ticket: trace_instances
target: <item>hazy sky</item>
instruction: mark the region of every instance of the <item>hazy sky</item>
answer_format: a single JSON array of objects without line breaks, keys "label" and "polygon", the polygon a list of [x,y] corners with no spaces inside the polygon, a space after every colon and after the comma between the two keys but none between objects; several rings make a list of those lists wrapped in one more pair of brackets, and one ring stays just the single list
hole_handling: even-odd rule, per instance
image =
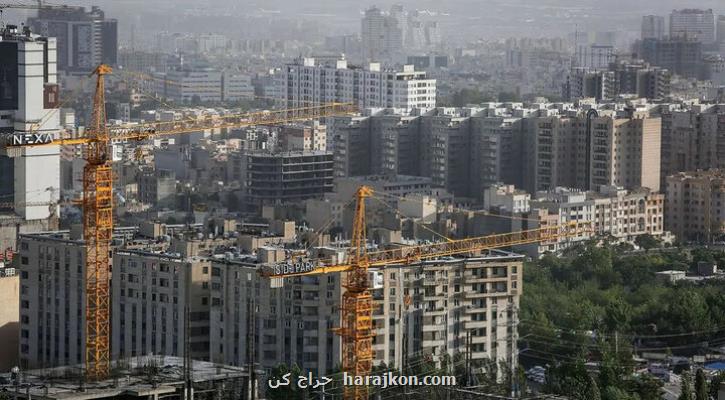
[{"label": "hazy sky", "polygon": [[[84,0],[71,0],[67,4],[84,5],[101,5],[109,16],[118,18],[123,31],[135,15],[153,12],[192,16],[196,14],[228,15],[232,16],[249,15],[257,16],[264,15],[313,20],[330,26],[332,33],[358,33],[360,15],[363,10],[373,5],[386,9],[393,3],[403,4],[408,9],[429,10],[437,14],[444,33],[464,39],[471,37],[500,37],[541,35],[552,36],[563,35],[573,32],[577,24],[580,29],[633,32],[638,30],[641,16],[645,14],[666,14],[674,8],[713,8],[716,13],[725,14],[725,0],[379,0],[369,1],[347,0]],[[14,0],[33,4],[34,0]],[[54,0],[50,3],[66,3],[59,0]],[[13,14],[8,13],[7,21]]]}]

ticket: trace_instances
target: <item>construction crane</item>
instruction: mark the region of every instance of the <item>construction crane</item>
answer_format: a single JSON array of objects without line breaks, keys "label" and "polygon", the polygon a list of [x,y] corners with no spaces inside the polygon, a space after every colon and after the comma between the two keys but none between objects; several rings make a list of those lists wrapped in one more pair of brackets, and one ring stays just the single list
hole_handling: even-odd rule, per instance
[{"label": "construction crane", "polygon": [[347,114],[353,111],[352,105],[345,103],[333,103],[290,110],[290,109],[198,118],[189,120],[108,127],[105,110],[105,77],[112,73],[112,67],[100,64],[91,75],[96,75],[96,83],[91,121],[83,137],[73,138],[53,138],[50,134],[24,133],[9,134],[2,150],[9,156],[21,155],[23,148],[39,146],[66,145],[84,145],[83,157],[86,162],[83,173],[83,235],[86,252],[86,273],[85,277],[86,311],[85,375],[87,380],[101,380],[108,376],[110,369],[110,246],[113,230],[113,178],[110,144],[142,140],[167,135],[187,134],[209,129],[222,128],[239,128],[257,125],[270,125]]},{"label": "construction crane", "polygon": [[[365,200],[373,196],[373,189],[367,186],[361,186],[356,193],[356,207],[354,217],[351,243],[346,259],[342,261],[314,260],[309,263],[299,263],[302,267],[288,271],[274,266],[262,274],[273,279],[332,273],[347,273],[343,286],[345,288],[340,309],[341,313],[341,326],[334,331],[342,337],[342,370],[349,375],[366,376],[370,374],[373,362],[372,339],[374,335],[373,328],[373,300],[369,290],[368,269],[372,267],[384,268],[389,265],[400,264],[409,265],[425,260],[454,255],[473,253],[493,249],[575,237],[591,231],[589,224],[578,222],[548,226],[522,231],[456,240],[449,240],[431,244],[404,246],[376,251],[368,252],[366,235]],[[368,400],[368,388],[365,386],[344,386],[344,400]]]}]

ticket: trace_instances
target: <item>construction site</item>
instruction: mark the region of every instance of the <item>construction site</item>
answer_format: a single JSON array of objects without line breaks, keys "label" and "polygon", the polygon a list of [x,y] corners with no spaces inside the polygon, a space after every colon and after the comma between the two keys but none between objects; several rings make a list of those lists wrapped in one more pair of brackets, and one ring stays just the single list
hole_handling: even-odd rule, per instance
[{"label": "construction site", "polygon": [[99,399],[144,399],[148,400],[169,399],[227,399],[252,398],[258,396],[244,391],[249,389],[249,374],[246,369],[200,361],[192,361],[187,365],[183,358],[163,356],[141,356],[133,358],[115,361],[112,371],[106,379],[87,382],[82,366],[57,367],[48,369],[11,372],[5,379],[1,392],[17,399],[68,400]]},{"label": "construction site", "polygon": [[[334,160],[321,122],[356,114],[355,103],[316,103],[292,109],[252,110],[190,109],[171,105],[147,89],[156,78],[98,64],[87,79],[92,105],[80,130],[67,107],[77,94],[59,95],[56,38],[37,35],[28,26],[4,25],[0,51],[7,66],[3,82],[10,95],[0,106],[1,157],[4,206],[9,222],[14,273],[19,275],[17,365],[8,376],[2,390],[15,399],[267,399],[270,381],[283,368],[299,368],[301,376],[327,377],[345,374],[359,378],[394,369],[403,374],[461,373],[466,385],[435,395],[476,395],[476,375],[486,361],[517,369],[517,326],[524,257],[515,251],[531,246],[577,242],[591,234],[589,223],[544,221],[530,217],[499,217],[518,222],[520,229],[506,233],[474,234],[463,219],[485,214],[458,205],[448,193],[426,180],[387,180],[383,188],[334,177]],[[140,110],[136,121],[110,120],[107,97],[121,91],[160,103],[158,111]],[[382,397],[382,390],[365,384],[339,385],[309,395],[354,400]],[[311,228],[312,219],[324,222]]]}]

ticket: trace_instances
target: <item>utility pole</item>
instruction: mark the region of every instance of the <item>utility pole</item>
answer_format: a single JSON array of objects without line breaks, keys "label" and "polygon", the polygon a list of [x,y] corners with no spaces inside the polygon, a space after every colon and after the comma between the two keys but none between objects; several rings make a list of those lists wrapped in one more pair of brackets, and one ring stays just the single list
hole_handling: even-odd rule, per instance
[{"label": "utility pole", "polygon": [[249,380],[247,398],[251,400],[255,399],[256,380],[255,367],[255,344],[254,339],[256,330],[255,325],[256,318],[255,316],[256,308],[253,296],[250,296],[247,305],[247,350],[246,348],[248,367],[248,382]]},{"label": "utility pole", "polygon": [[618,332],[616,329],[614,333],[615,337],[615,356],[618,356],[619,351],[618,338]]},{"label": "utility pole", "polygon": [[472,355],[471,357],[471,334],[470,330],[466,330],[466,342],[465,365],[466,375],[465,382],[466,386],[471,386],[472,382],[471,381],[471,374],[470,372]]}]

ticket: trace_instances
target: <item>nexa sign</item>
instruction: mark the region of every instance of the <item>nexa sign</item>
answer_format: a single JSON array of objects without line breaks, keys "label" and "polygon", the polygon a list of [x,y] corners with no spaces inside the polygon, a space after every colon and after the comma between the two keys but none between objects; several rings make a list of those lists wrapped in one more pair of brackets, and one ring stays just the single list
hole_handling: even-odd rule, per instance
[{"label": "nexa sign", "polygon": [[45,133],[15,133],[10,136],[9,141],[9,145],[14,146],[39,145],[52,143],[53,139],[52,135]]}]

